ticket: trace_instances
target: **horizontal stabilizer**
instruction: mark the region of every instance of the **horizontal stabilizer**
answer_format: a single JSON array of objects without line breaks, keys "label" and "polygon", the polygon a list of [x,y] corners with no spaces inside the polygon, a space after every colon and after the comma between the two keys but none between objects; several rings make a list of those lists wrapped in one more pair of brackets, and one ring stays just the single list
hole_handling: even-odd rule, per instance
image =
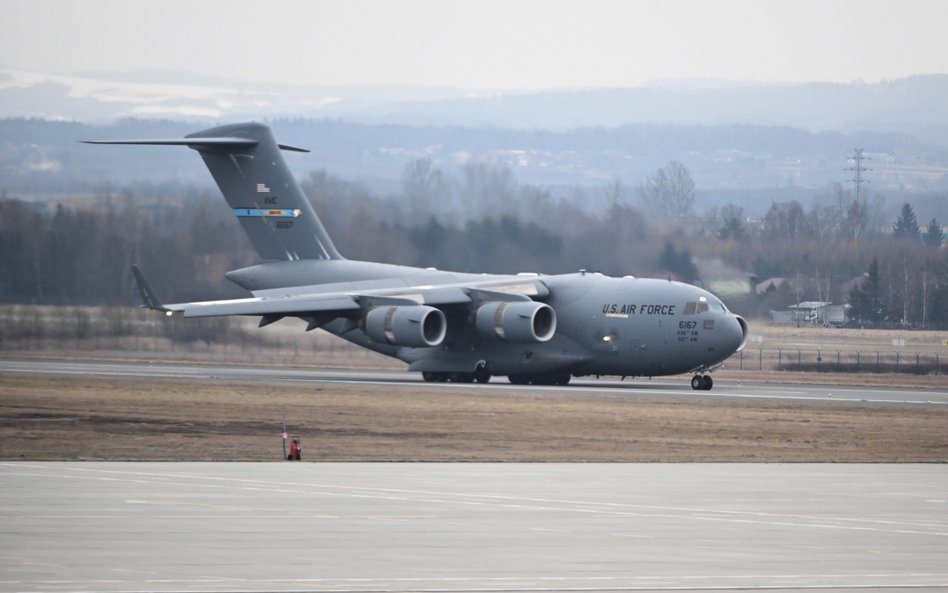
[{"label": "horizontal stabilizer", "polygon": [[[87,144],[140,145],[176,145],[187,146],[199,150],[203,148],[234,147],[252,147],[258,144],[257,140],[233,137],[190,137],[188,138],[159,139],[114,140],[94,141],[85,140],[80,141]],[[309,152],[309,150],[278,143],[279,149],[297,152]]]}]

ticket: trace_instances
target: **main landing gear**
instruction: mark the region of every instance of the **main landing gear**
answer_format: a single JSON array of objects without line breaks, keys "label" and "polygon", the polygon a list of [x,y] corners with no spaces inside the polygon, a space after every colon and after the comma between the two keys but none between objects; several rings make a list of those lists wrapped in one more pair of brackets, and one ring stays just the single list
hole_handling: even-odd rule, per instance
[{"label": "main landing gear", "polygon": [[484,366],[480,366],[472,373],[423,372],[422,376],[425,382],[442,382],[465,383],[488,383],[491,377],[489,370]]},{"label": "main landing gear", "polygon": [[551,373],[532,375],[508,375],[508,379],[511,384],[518,385],[549,385],[564,386],[569,384],[571,377],[570,373],[565,372],[559,373]]},{"label": "main landing gear", "polygon": [[490,369],[485,362],[481,362],[476,367],[474,372],[422,372],[423,381],[429,382],[478,383],[486,383],[490,381],[491,375]]},{"label": "main landing gear", "polygon": [[711,390],[713,385],[713,378],[709,375],[695,375],[691,381],[691,386],[693,390]]}]

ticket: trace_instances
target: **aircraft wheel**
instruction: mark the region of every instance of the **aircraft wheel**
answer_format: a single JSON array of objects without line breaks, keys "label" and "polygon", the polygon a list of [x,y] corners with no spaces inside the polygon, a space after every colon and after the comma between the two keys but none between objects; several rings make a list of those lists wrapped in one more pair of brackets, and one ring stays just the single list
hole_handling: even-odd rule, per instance
[{"label": "aircraft wheel", "polygon": [[707,374],[704,378],[704,384],[703,389],[706,390],[711,390],[713,386],[713,380],[711,376]]},{"label": "aircraft wheel", "polygon": [[701,390],[705,389],[704,385],[705,385],[704,377],[700,375],[695,375],[691,381],[691,386],[693,390]]},{"label": "aircraft wheel", "polygon": [[486,366],[482,365],[478,366],[473,375],[475,381],[479,383],[486,383],[490,381],[491,376]]},{"label": "aircraft wheel", "polygon": [[538,375],[531,375],[529,378],[529,384],[539,386],[552,385],[556,384],[556,377],[552,375],[548,374],[542,374]]},{"label": "aircraft wheel", "polygon": [[559,386],[564,386],[568,385],[571,379],[571,375],[567,373],[558,376],[554,379],[554,383]]},{"label": "aircraft wheel", "polygon": [[422,372],[422,377],[425,382],[434,382],[436,381],[435,374],[430,372]]},{"label": "aircraft wheel", "polygon": [[519,375],[508,375],[508,380],[511,384],[518,385],[524,385],[529,383],[529,379],[527,376]]}]

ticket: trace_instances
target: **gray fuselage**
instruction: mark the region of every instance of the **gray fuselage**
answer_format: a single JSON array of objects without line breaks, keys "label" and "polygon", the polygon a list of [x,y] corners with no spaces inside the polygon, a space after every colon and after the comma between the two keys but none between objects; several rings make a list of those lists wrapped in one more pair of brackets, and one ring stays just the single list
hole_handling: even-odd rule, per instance
[{"label": "gray fuselage", "polygon": [[719,364],[743,347],[747,333],[746,322],[728,311],[717,297],[696,286],[673,281],[627,277],[619,278],[586,272],[558,275],[531,275],[515,276],[459,273],[342,259],[268,262],[228,273],[228,278],[253,292],[255,296],[274,297],[299,293],[363,293],[374,290],[471,284],[508,283],[517,279],[543,283],[550,291],[544,300],[556,311],[557,327],[552,340],[540,343],[513,343],[474,332],[470,305],[442,306],[447,319],[447,335],[440,346],[428,348],[403,347],[374,341],[361,326],[343,318],[325,324],[323,328],[356,344],[410,363],[411,370],[435,372],[470,372],[479,364],[486,364],[492,374],[508,375],[568,372],[573,375],[657,376],[707,370]]}]

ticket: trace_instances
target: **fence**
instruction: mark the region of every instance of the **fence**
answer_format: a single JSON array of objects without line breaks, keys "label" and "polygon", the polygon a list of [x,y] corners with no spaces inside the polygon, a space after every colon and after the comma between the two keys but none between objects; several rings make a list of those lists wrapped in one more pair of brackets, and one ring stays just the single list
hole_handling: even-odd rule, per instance
[{"label": "fence", "polygon": [[790,371],[840,373],[903,373],[923,375],[943,375],[948,369],[943,367],[944,359],[939,353],[888,351],[865,351],[782,349],[762,349],[752,350],[746,349],[731,357],[725,364],[727,368],[745,370]]},{"label": "fence", "polygon": [[371,351],[354,345],[321,331],[305,332],[305,323],[293,319],[261,330],[256,327],[256,319],[241,318],[188,319],[159,317],[152,312],[136,309],[72,308],[13,306],[0,306],[0,351],[12,352],[21,351],[37,352],[52,355],[93,354],[98,357],[126,357],[130,355],[158,360],[182,359],[213,362],[234,361],[254,363],[400,368],[400,363]]}]

